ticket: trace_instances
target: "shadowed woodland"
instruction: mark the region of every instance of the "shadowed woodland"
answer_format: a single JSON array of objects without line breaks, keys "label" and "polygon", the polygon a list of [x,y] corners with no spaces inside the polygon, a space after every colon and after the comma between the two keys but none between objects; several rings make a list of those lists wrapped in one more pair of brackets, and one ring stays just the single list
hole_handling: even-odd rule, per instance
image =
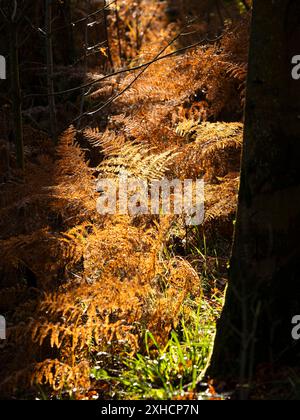
[{"label": "shadowed woodland", "polygon": [[[240,183],[240,165],[243,142],[252,1],[222,0],[134,0],[12,1],[0,0],[0,53],[6,58],[8,78],[0,82],[0,312],[7,320],[7,339],[0,342],[0,396],[5,399],[223,399],[243,397],[253,399],[280,398],[299,398],[299,369],[287,362],[262,358],[256,362],[252,353],[246,353],[251,360],[245,369],[240,369],[238,355],[224,374],[218,366],[219,355],[214,351],[214,362],[206,373],[213,347],[217,321],[221,315],[228,278]],[[133,177],[151,182],[156,179],[205,179],[205,219],[201,226],[187,226],[184,215],[101,215],[97,210],[97,180],[117,177],[123,169]],[[222,349],[222,337],[215,341]]]}]

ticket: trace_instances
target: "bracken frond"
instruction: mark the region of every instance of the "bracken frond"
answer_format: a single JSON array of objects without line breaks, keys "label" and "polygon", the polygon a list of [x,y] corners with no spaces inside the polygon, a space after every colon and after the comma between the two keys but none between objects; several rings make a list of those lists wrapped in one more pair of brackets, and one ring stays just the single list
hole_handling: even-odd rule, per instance
[{"label": "bracken frond", "polygon": [[[50,140],[32,130],[25,129],[26,165],[23,181],[16,179],[0,185],[0,307],[8,322],[8,340],[1,346],[0,363],[0,395],[12,397],[19,394],[37,397],[37,387],[46,387],[51,397],[67,391],[76,397],[91,386],[90,374],[95,356],[107,352],[119,356],[130,356],[142,350],[145,331],[150,330],[160,345],[166,343],[173,328],[177,327],[183,305],[187,297],[200,296],[202,291],[200,266],[204,265],[202,256],[188,255],[188,243],[183,250],[189,231],[181,216],[146,215],[137,217],[115,215],[103,216],[97,213],[97,177],[115,178],[124,172],[129,176],[148,181],[159,179],[205,179],[205,223],[191,230],[197,235],[197,247],[202,232],[207,238],[212,232],[231,239],[236,208],[243,126],[240,122],[228,123],[212,121],[241,121],[249,34],[249,17],[227,28],[222,39],[214,45],[208,44],[155,63],[122,95],[112,104],[105,128],[102,120],[98,129],[88,129],[79,134],[72,126],[62,134],[56,149]],[[174,35],[176,26],[156,17],[165,7],[165,3],[141,0],[155,20],[149,24],[148,13],[140,17],[142,38],[138,49],[135,19],[139,1],[120,2],[121,57],[116,36],[110,40],[112,54],[120,68],[129,61],[133,66],[154,58]],[[134,73],[114,78],[111,88],[105,83],[99,82],[89,97],[89,101],[106,101],[113,91],[120,92],[135,78]],[[86,156],[91,150],[99,155],[93,168]],[[116,22],[112,19],[110,33],[116,33]],[[90,145],[88,153],[82,147],[81,140]],[[185,2],[181,2],[182,13],[187,11]],[[175,45],[166,52],[175,51]]]},{"label": "bracken frond", "polygon": [[145,180],[157,180],[163,178],[167,170],[170,163],[177,155],[174,149],[159,153],[154,153],[155,149],[146,147],[144,145],[127,143],[123,145],[122,150],[121,148],[116,156],[112,151],[107,158],[101,163],[97,169],[100,173],[101,177],[118,176],[120,173],[125,172],[130,176]]}]

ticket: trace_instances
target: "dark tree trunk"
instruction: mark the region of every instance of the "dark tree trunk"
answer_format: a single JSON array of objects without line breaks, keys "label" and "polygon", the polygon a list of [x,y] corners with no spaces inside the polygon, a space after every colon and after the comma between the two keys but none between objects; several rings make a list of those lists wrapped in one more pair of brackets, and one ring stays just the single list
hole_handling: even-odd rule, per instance
[{"label": "dark tree trunk", "polygon": [[248,88],[245,118],[245,131],[239,204],[227,295],[223,312],[218,328],[214,350],[208,374],[213,377],[238,377],[243,384],[251,381],[255,368],[262,363],[285,363],[289,365],[299,363],[300,347],[291,337],[291,321],[293,316],[300,313],[300,99],[300,82],[292,79],[292,57],[300,54],[300,0],[283,0],[269,1],[255,0],[254,4],[248,80]]},{"label": "dark tree trunk", "polygon": [[75,43],[73,29],[72,24],[70,27],[70,22],[72,22],[72,9],[71,0],[67,0],[63,3],[64,19],[64,24],[67,25],[65,32],[67,51],[65,55],[65,65],[71,65],[74,63],[76,55],[75,47]]},{"label": "dark tree trunk", "polygon": [[48,100],[49,108],[50,130],[52,139],[56,144],[57,140],[57,130],[56,107],[54,93],[54,69],[53,48],[52,19],[53,4],[53,0],[45,0],[45,14],[46,40],[46,46],[47,68],[47,82]]},{"label": "dark tree trunk", "polygon": [[24,156],[23,133],[23,129],[21,95],[20,77],[19,68],[19,57],[18,34],[18,25],[14,22],[9,23],[10,39],[10,62],[11,84],[13,112],[14,134],[15,141],[16,145],[16,149],[17,163],[20,169],[24,170]]},{"label": "dark tree trunk", "polygon": [[109,11],[106,9],[105,8],[108,4],[107,0],[105,0],[104,3],[104,9],[103,13],[104,21],[104,25],[105,35],[107,43],[107,53],[109,62],[112,69],[114,68],[114,65],[112,57],[110,42],[109,32],[108,15]]}]

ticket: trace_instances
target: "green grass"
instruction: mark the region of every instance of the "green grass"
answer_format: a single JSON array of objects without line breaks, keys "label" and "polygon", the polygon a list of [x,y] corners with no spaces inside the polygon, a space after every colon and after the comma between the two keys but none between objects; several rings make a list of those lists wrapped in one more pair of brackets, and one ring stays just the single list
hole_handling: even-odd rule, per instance
[{"label": "green grass", "polygon": [[151,332],[145,331],[145,352],[132,357],[124,357],[118,360],[114,356],[114,367],[112,371],[100,361],[95,361],[95,367],[92,371],[92,377],[97,382],[107,383],[113,389],[110,397],[120,399],[172,399],[177,397],[182,398],[195,390],[198,382],[206,367],[212,347],[215,330],[216,319],[219,315],[221,306],[221,299],[215,297],[209,301],[203,299],[197,304],[192,301],[187,301],[182,309],[181,320],[177,329],[172,332],[168,342],[164,347],[159,346]]}]

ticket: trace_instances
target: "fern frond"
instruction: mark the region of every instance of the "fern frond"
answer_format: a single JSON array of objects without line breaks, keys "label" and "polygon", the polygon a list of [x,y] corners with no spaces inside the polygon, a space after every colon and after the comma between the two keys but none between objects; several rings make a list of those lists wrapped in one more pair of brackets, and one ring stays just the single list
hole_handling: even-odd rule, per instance
[{"label": "fern frond", "polygon": [[155,155],[153,148],[148,148],[140,144],[126,143],[116,156],[113,152],[109,153],[108,158],[101,163],[97,169],[100,173],[102,177],[114,177],[119,175],[122,171],[127,173],[130,176],[145,180],[157,180],[163,178],[172,160],[178,155],[175,150],[169,150]]},{"label": "fern frond", "polygon": [[206,175],[206,180],[213,180],[219,177],[223,177],[228,173],[239,169],[239,165],[243,140],[243,124],[239,123],[204,123],[196,125],[193,120],[190,122],[184,122],[179,125],[179,130],[189,139],[190,143],[182,148],[182,153],[176,163],[174,169],[182,178],[182,173],[190,175],[192,177]]},{"label": "fern frond", "polygon": [[125,142],[125,137],[113,131],[106,130],[104,133],[99,133],[99,131],[91,129],[86,129],[84,132],[84,136],[88,141],[92,147],[96,148],[100,148],[102,153],[105,155],[115,154],[119,152],[122,148]]}]

